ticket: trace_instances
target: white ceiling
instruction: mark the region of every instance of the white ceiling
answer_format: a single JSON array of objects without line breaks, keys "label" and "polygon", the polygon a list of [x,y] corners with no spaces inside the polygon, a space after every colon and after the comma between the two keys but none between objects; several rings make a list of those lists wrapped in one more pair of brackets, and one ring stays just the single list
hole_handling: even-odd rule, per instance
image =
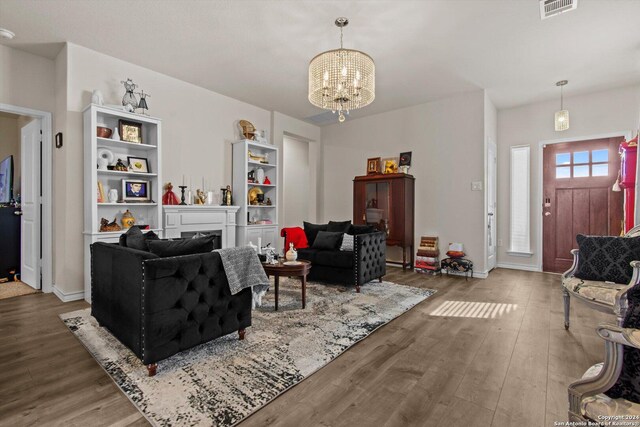
[{"label": "white ceiling", "polygon": [[498,109],[559,97],[555,81],[569,79],[565,94],[570,95],[640,83],[640,0],[580,0],[577,10],[544,21],[540,21],[538,0],[351,1],[251,0],[220,1],[96,0],[1,0],[0,5],[0,26],[16,32],[16,38],[3,44],[53,58],[60,50],[62,42],[69,41],[175,77],[270,110],[276,110],[298,118],[311,118],[324,112],[307,101],[307,62],[319,52],[338,47],[339,33],[333,22],[337,16],[347,16],[351,23],[345,30],[345,46],[365,51],[373,57],[377,68],[377,95],[373,104],[351,115],[361,116],[418,104],[466,91],[485,88]]}]

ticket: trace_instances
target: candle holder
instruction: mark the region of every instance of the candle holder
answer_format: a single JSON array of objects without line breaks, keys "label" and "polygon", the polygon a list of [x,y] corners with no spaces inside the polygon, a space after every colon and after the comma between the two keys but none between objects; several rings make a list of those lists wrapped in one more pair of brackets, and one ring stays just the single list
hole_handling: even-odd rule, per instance
[{"label": "candle holder", "polygon": [[187,203],[185,201],[185,191],[187,187],[187,186],[181,185],[179,187],[181,191],[181,201],[180,205],[187,205]]}]

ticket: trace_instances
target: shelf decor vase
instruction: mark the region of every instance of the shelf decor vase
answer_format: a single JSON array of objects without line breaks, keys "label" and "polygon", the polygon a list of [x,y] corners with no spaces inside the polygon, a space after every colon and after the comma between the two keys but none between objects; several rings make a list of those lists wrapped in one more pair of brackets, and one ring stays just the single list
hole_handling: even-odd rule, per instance
[{"label": "shelf decor vase", "polygon": [[286,260],[289,261],[296,261],[297,259],[297,252],[292,242],[289,245],[289,249],[286,253]]},{"label": "shelf decor vase", "polygon": [[108,193],[108,199],[110,203],[116,203],[118,200],[118,190],[116,189],[110,189]]},{"label": "shelf decor vase", "polygon": [[262,168],[258,168],[256,171],[256,175],[257,181],[259,184],[264,184],[265,177],[265,173],[263,169]]},{"label": "shelf decor vase", "polygon": [[134,225],[135,225],[136,220],[132,213],[127,209],[123,215],[122,218],[121,222],[124,228],[130,228]]}]

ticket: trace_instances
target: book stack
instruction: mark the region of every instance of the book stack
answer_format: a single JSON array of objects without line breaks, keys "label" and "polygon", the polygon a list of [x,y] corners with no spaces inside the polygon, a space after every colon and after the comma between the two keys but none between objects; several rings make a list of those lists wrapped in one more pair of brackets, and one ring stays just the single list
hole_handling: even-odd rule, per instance
[{"label": "book stack", "polygon": [[436,273],[440,271],[439,254],[439,248],[438,237],[421,236],[420,245],[417,251],[415,266],[416,272],[425,273]]}]

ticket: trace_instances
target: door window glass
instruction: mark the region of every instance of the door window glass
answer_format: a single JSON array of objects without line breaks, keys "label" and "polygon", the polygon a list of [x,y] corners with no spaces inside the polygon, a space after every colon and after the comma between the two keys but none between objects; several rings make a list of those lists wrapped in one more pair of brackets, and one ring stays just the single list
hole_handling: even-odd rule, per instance
[{"label": "door window glass", "polygon": [[608,162],[608,151],[610,151],[606,149],[602,149],[600,150],[593,150],[592,153],[592,163]]},{"label": "door window glass", "polygon": [[574,152],[573,155],[573,163],[576,164],[582,164],[589,163],[589,152],[587,151],[581,151],[579,152]]},{"label": "door window glass", "polygon": [[571,163],[570,160],[570,153],[558,153],[560,154],[556,154],[556,165],[568,165]]},{"label": "door window glass", "polygon": [[592,176],[596,177],[601,176],[608,176],[608,163],[604,163],[600,164],[593,164],[592,167]]},{"label": "door window glass", "polygon": [[578,166],[574,166],[573,169],[573,178],[589,177],[589,165],[580,165]]},{"label": "door window glass", "polygon": [[571,176],[571,167],[569,166],[563,166],[561,167],[556,167],[556,177],[557,179],[564,178],[570,178]]}]

